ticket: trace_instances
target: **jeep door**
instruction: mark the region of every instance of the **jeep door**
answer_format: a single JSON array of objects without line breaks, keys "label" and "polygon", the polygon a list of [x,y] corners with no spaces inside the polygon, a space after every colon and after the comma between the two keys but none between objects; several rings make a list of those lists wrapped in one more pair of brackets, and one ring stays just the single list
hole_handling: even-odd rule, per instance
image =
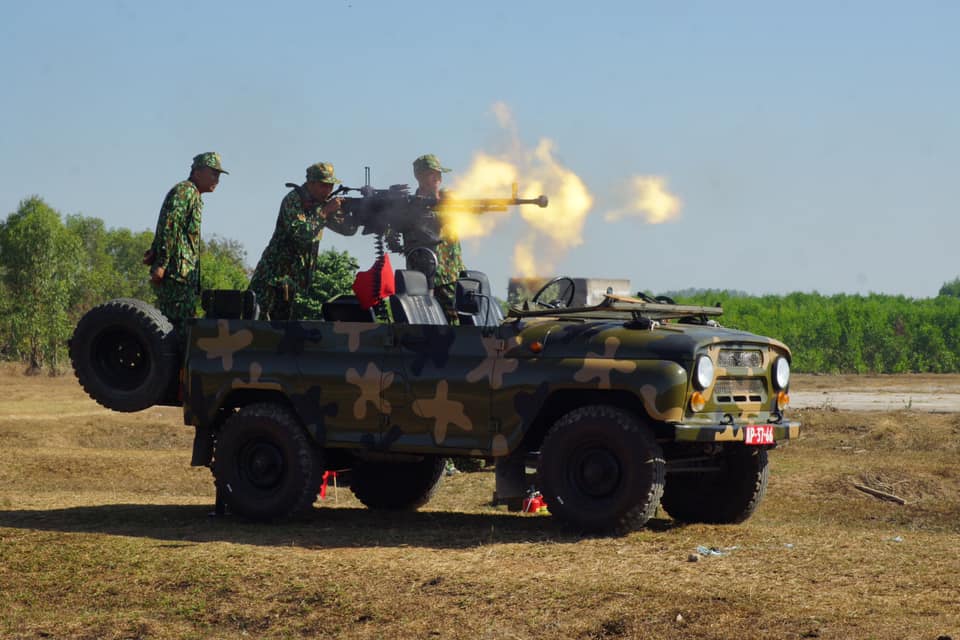
[{"label": "jeep door", "polygon": [[302,336],[297,346],[298,356],[297,360],[302,382],[302,392],[297,409],[309,430],[316,429],[318,441],[335,446],[339,443],[375,447],[379,445],[381,426],[381,390],[386,346],[391,339],[389,325],[372,322],[314,321],[289,324],[299,326]]},{"label": "jeep door", "polygon": [[391,449],[401,451],[435,451],[437,447],[449,449],[451,453],[490,449],[490,375],[497,352],[492,345],[496,340],[484,337],[484,328],[465,326],[394,324],[392,346],[386,351],[385,370],[392,374],[392,378],[384,377],[383,400],[389,422],[383,435],[384,444]]}]

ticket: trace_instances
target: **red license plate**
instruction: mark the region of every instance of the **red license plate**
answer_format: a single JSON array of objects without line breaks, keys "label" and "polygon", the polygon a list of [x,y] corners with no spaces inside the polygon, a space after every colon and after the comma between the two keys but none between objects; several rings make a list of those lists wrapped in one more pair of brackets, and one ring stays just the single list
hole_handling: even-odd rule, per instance
[{"label": "red license plate", "polygon": [[774,425],[766,424],[768,425],[747,425],[745,428],[745,443],[748,445],[763,445],[774,444]]}]

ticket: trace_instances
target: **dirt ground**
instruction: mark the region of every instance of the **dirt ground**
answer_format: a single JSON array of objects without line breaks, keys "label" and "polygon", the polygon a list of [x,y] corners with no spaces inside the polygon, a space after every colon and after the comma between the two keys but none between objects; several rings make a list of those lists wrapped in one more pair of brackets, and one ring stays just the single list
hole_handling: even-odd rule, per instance
[{"label": "dirt ground", "polygon": [[[265,525],[209,516],[214,494],[209,469],[189,467],[191,435],[178,408],[155,408],[132,414],[109,412],[85,397],[73,378],[23,377],[17,368],[0,367],[0,584],[0,638],[17,640],[56,639],[414,638],[611,640],[625,638],[693,638],[706,640],[895,638],[960,640],[960,466],[960,413],[925,411],[905,404],[890,410],[850,411],[824,401],[791,412],[804,425],[801,439],[771,451],[768,494],[755,515],[739,526],[682,525],[661,510],[644,530],[620,537],[587,537],[560,527],[548,516],[515,514],[489,504],[493,483],[491,470],[445,477],[433,500],[418,513],[384,513],[364,509],[345,487],[334,489],[300,520]],[[951,392],[960,376],[852,377],[796,376],[793,393],[905,393],[917,398]],[[899,503],[865,492],[861,487],[899,498]]]}]

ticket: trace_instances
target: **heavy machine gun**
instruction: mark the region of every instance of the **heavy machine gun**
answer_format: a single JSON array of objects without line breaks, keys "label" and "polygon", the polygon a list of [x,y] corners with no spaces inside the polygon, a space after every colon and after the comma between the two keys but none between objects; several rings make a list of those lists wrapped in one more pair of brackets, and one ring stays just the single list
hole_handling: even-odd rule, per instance
[{"label": "heavy machine gun", "polygon": [[331,198],[352,191],[359,192],[362,197],[347,197],[342,199],[341,210],[351,216],[363,234],[385,238],[390,250],[405,254],[419,247],[435,248],[440,242],[444,214],[458,212],[481,213],[506,211],[510,206],[535,205],[545,209],[549,203],[547,196],[541,195],[535,198],[519,198],[517,183],[513,184],[511,198],[462,199],[444,194],[437,198],[411,194],[407,184],[395,184],[386,189],[376,189],[370,186],[368,166],[365,186],[360,188],[341,186],[332,193]]},{"label": "heavy machine gun", "polygon": [[[505,211],[511,206],[526,205],[548,206],[548,198],[543,195],[527,199],[518,197],[518,184],[513,184],[511,198],[461,199],[442,193],[440,199],[411,193],[408,184],[396,184],[384,189],[374,189],[370,183],[370,167],[365,167],[365,186],[359,187],[340,186],[329,197],[341,197],[341,210],[364,235],[374,235],[376,258],[372,272],[381,274],[387,249],[405,256],[406,268],[420,271],[426,276],[429,288],[433,288],[437,265],[436,247],[443,241],[444,215],[465,212],[475,214]],[[380,275],[373,278],[374,300],[380,296]],[[361,197],[342,197],[341,193],[359,192]],[[451,287],[452,282],[442,284]]]}]

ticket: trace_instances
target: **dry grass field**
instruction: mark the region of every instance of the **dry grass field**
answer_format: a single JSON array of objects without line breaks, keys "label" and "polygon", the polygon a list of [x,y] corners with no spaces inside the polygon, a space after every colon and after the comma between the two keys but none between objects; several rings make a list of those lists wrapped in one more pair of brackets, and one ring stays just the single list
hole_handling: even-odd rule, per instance
[{"label": "dry grass field", "polygon": [[[488,506],[494,479],[489,471],[446,477],[435,499],[421,512],[388,516],[367,511],[342,487],[300,521],[268,526],[208,517],[214,495],[209,470],[189,467],[191,436],[177,409],[157,408],[134,414],[111,413],[85,397],[72,377],[23,377],[15,367],[0,372],[0,636],[4,638],[540,638],[837,638],[960,638],[960,414],[915,411],[853,413],[827,407],[793,412],[805,425],[804,438],[771,453],[772,474],[766,500],[753,518],[739,526],[678,526],[662,511],[647,529],[624,537],[581,537],[558,528],[549,517],[514,514]],[[854,488],[855,483],[900,496],[905,505],[879,499]],[[799,377],[794,388],[827,384],[828,377]],[[698,546],[715,549],[722,555],[698,554]],[[907,377],[889,384],[916,384]]]}]

